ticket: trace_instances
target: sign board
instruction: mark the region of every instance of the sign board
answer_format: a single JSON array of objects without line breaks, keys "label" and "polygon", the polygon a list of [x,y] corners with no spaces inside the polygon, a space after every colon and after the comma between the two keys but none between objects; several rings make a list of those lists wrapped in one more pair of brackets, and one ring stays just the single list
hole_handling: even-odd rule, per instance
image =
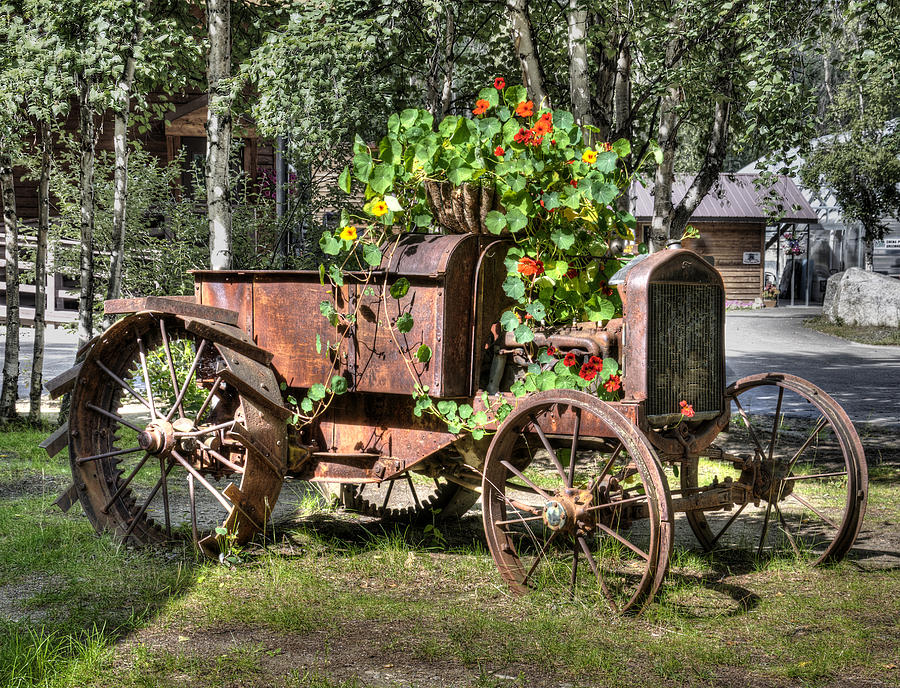
[{"label": "sign board", "polygon": [[895,238],[886,238],[882,240],[876,240],[872,243],[874,248],[883,249],[900,249],[900,237]]},{"label": "sign board", "polygon": [[748,265],[759,265],[761,261],[761,252],[743,252],[743,264]]}]

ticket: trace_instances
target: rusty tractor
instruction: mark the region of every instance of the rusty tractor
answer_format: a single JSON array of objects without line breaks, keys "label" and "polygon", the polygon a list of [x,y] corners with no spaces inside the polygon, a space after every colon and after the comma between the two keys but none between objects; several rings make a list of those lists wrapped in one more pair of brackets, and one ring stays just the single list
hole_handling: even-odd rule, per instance
[{"label": "rusty tractor", "polygon": [[[481,498],[485,538],[500,574],[514,591],[554,587],[567,596],[593,597],[618,612],[640,608],[661,587],[672,551],[677,512],[704,548],[801,559],[814,564],[842,559],[860,531],[868,494],[864,450],[848,416],[828,394],[792,374],[762,373],[725,385],[724,290],[720,275],[696,253],[672,249],[633,260],[615,277],[625,315],[600,327],[593,322],[539,335],[535,343],[567,352],[617,358],[624,372],[622,401],[605,402],[581,391],[548,389],[517,398],[507,390],[528,365],[523,347],[496,326],[506,303],[502,288],[506,242],[481,235],[406,235],[367,284],[362,273],[347,272],[340,288],[321,283],[318,271],[196,271],[194,297],[147,297],[106,302],[106,312],[128,314],[80,351],[80,363],[46,385],[54,397],[71,391],[69,422],[43,443],[51,456],[68,447],[74,483],[57,502],[66,509],[77,499],[98,532],[107,531],[124,543],[155,544],[188,537],[206,552],[216,552],[225,536],[241,544],[266,527],[286,479],[323,483],[349,508],[374,517],[427,522],[461,516]],[[428,413],[417,413],[412,393],[419,385],[435,400],[453,399],[477,413],[505,400],[514,410],[481,441],[449,432],[446,423]],[[335,374],[348,385],[314,421],[296,430],[289,402]],[[335,327],[319,314],[322,300],[359,315]],[[399,344],[389,323],[407,311],[416,323]],[[402,349],[426,343],[434,353],[429,361],[412,365]],[[382,298],[387,285],[402,275],[410,289],[400,300]],[[695,413],[682,414],[684,400]]]}]

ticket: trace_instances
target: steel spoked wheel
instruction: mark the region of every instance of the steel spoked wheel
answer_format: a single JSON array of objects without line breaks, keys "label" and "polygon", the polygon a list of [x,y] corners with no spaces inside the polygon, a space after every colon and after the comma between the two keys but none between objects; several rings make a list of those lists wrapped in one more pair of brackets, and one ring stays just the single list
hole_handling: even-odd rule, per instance
[{"label": "steel spoked wheel", "polygon": [[668,489],[659,461],[639,430],[611,406],[583,392],[556,390],[535,394],[504,422],[488,450],[483,481],[484,526],[489,548],[502,577],[517,592],[546,589],[589,602],[595,600],[618,613],[638,609],[655,594],[665,577],[672,545],[672,512]]},{"label": "steel spoked wheel", "polygon": [[729,511],[688,512],[688,520],[701,545],[708,549],[746,549],[758,557],[784,556],[813,565],[840,560],[851,547],[861,527],[867,499],[867,471],[862,445],[849,417],[833,399],[811,383],[794,376],[771,373],[744,378],[730,387],[727,394],[733,406],[729,431],[709,455],[684,464],[680,481],[685,494],[713,481],[720,486],[730,478],[735,504]]},{"label": "steel spoked wheel", "polygon": [[284,474],[285,425],[265,406],[239,392],[234,376],[249,378],[263,396],[277,397],[277,383],[271,369],[211,341],[188,332],[179,317],[147,312],[128,317],[110,328],[93,348],[82,366],[72,397],[69,446],[72,468],[82,505],[98,532],[110,529],[124,543],[149,544],[189,538],[207,551],[216,551],[226,539],[240,544],[263,528],[279,494]]}]

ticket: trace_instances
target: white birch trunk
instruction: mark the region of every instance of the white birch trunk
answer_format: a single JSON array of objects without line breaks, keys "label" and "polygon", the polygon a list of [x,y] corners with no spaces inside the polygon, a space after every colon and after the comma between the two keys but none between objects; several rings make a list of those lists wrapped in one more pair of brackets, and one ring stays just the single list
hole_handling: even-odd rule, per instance
[{"label": "white birch trunk", "polygon": [[35,292],[34,335],[28,421],[34,425],[40,422],[42,379],[42,372],[44,356],[45,328],[45,316],[47,301],[46,289],[49,224],[49,190],[52,141],[50,127],[47,122],[40,122],[41,162],[38,190],[38,216],[37,243],[35,261]]},{"label": "white birch trunk", "polygon": [[[582,0],[569,0],[567,19],[568,32],[567,36],[569,65],[569,87],[572,112],[576,122],[582,126],[594,124],[591,109],[591,105],[587,50],[586,46],[587,12]],[[588,141],[587,132],[585,132],[585,141]]]},{"label": "white birch trunk", "polygon": [[2,193],[4,227],[6,243],[6,308],[5,349],[3,366],[2,385],[0,389],[0,421],[14,420],[17,416],[16,405],[18,394],[19,362],[19,333],[20,319],[19,296],[18,241],[18,231],[13,168],[11,158],[5,153],[0,160],[0,193]]},{"label": "white birch trunk", "polygon": [[93,177],[95,153],[95,130],[93,112],[90,102],[90,82],[79,74],[79,102],[80,140],[80,174],[79,178],[80,200],[80,290],[77,328],[78,344],[79,349],[93,337],[94,261],[93,255],[94,197]]},{"label": "white birch trunk", "polygon": [[231,107],[227,89],[222,80],[230,76],[231,58],[230,14],[230,0],[207,0],[207,16],[209,43],[207,62],[208,100],[206,171],[207,207],[210,235],[210,265],[212,269],[230,269],[232,260],[231,214],[229,180],[229,160],[232,132]]},{"label": "white birch trunk", "polygon": [[545,85],[545,81],[533,35],[528,9],[527,0],[508,0],[507,5],[510,18],[513,43],[520,62],[523,83],[526,88],[529,99],[533,101],[537,107],[551,107]]}]

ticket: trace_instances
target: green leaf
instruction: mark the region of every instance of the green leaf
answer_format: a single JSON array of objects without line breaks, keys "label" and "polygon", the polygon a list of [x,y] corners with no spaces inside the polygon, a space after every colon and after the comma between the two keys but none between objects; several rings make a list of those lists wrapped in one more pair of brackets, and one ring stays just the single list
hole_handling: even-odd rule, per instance
[{"label": "green leaf", "polygon": [[343,242],[332,234],[327,232],[326,232],[321,235],[319,242],[319,246],[324,253],[328,255],[337,255],[343,250]]},{"label": "green leaf", "polygon": [[506,220],[510,231],[514,233],[524,228],[528,223],[528,219],[524,213],[517,208],[510,208],[506,214]]},{"label": "green leaf", "polygon": [[567,111],[559,110],[555,110],[553,116],[553,123],[555,128],[566,130],[573,126],[574,122],[574,118],[572,114]]},{"label": "green leaf", "polygon": [[380,164],[375,166],[368,180],[369,184],[374,191],[379,194],[383,194],[392,186],[394,179],[394,175],[393,166],[384,164]]},{"label": "green leaf", "polygon": [[392,195],[385,195],[384,200],[389,210],[395,212],[402,212],[403,209],[396,196]]},{"label": "green leaf", "polygon": [[457,415],[457,402],[452,400],[442,400],[437,402],[437,408],[440,413],[445,416],[454,417]]},{"label": "green leaf", "polygon": [[382,253],[378,246],[371,244],[363,244],[363,258],[367,264],[373,267],[378,267],[381,263],[382,257]]},{"label": "green leaf", "polygon": [[448,178],[451,182],[453,184],[457,186],[464,184],[463,183],[472,179],[474,175],[474,169],[467,166],[456,166],[448,172]]},{"label": "green leaf", "polygon": [[337,375],[332,377],[330,384],[331,390],[335,395],[341,395],[345,393],[348,389],[348,385],[347,381],[344,377]]},{"label": "green leaf", "polygon": [[595,202],[602,205],[608,205],[617,197],[619,190],[615,184],[607,182],[595,182],[592,187],[593,191],[593,197]]},{"label": "green leaf", "polygon": [[338,187],[342,190],[347,194],[351,194],[351,186],[350,173],[349,168],[345,166],[339,177],[338,182]]},{"label": "green leaf", "polygon": [[313,401],[318,401],[322,399],[327,395],[327,391],[324,385],[320,383],[316,383],[310,388],[308,392],[307,397]]},{"label": "green leaf", "polygon": [[521,380],[517,380],[511,385],[510,390],[516,397],[523,397],[526,393],[525,383]]},{"label": "green leaf", "polygon": [[486,87],[480,90],[478,94],[478,99],[482,99],[487,100],[492,108],[498,106],[499,102],[499,91],[491,86],[490,87]]},{"label": "green leaf", "polygon": [[433,220],[433,217],[430,212],[423,210],[415,215],[413,219],[417,227],[421,228],[430,226]]},{"label": "green leaf", "polygon": [[615,316],[615,306],[611,301],[595,294],[585,303],[584,310],[586,317],[591,321],[597,322],[610,319]]},{"label": "green leaf", "polygon": [[390,288],[390,294],[394,299],[399,299],[406,295],[409,290],[410,285],[408,279],[404,277],[399,277]]},{"label": "green leaf", "polygon": [[484,410],[479,410],[472,418],[472,422],[477,425],[485,425],[489,420],[487,415]]},{"label": "green leaf", "polygon": [[309,397],[305,397],[300,404],[300,408],[306,413],[311,413],[313,409],[313,401]]},{"label": "green leaf", "polygon": [[418,118],[418,111],[415,109],[405,109],[399,114],[400,123],[403,127],[408,129],[414,125]]},{"label": "green leaf", "polygon": [[507,310],[502,313],[500,319],[501,325],[506,332],[512,332],[519,324],[519,319],[513,311]]},{"label": "green leaf", "polygon": [[559,194],[555,192],[551,192],[549,193],[545,193],[542,198],[544,202],[543,206],[545,210],[551,210],[559,207]]},{"label": "green leaf", "polygon": [[359,180],[363,182],[368,182],[374,165],[373,161],[366,148],[366,153],[359,153],[353,157],[353,162],[354,176]]},{"label": "green leaf", "polygon": [[504,214],[495,210],[491,210],[485,217],[485,225],[488,230],[494,234],[500,234],[507,226],[507,220]]},{"label": "green leaf", "polygon": [[612,149],[620,158],[625,157],[630,154],[631,150],[630,144],[628,140],[623,138],[620,138],[612,144]]},{"label": "green leaf", "polygon": [[320,335],[317,332],[316,337],[316,341],[315,346],[317,354],[321,354],[322,350],[322,344]]},{"label": "green leaf", "polygon": [[516,275],[508,275],[503,284],[502,287],[505,294],[514,300],[519,301],[525,294],[525,286],[522,280]]},{"label": "green leaf", "polygon": [[471,432],[473,439],[477,441],[483,439],[486,434],[484,428],[474,428]]},{"label": "green leaf", "polygon": [[413,317],[408,313],[402,313],[397,319],[395,325],[398,331],[405,334],[412,330],[414,323]]},{"label": "green leaf", "polygon": [[338,265],[332,264],[329,268],[329,276],[332,281],[335,285],[339,287],[344,285],[343,273]]},{"label": "green leaf", "polygon": [[432,355],[432,351],[430,347],[424,344],[419,346],[416,352],[416,356],[417,360],[421,363],[426,363],[431,360]]},{"label": "green leaf", "polygon": [[592,167],[597,171],[603,173],[609,173],[615,170],[618,161],[618,157],[616,153],[612,151],[608,151],[599,154],[595,163]]},{"label": "green leaf", "polygon": [[575,242],[575,234],[569,226],[562,226],[555,229],[551,234],[551,239],[556,246],[561,250],[565,251],[571,248]]},{"label": "green leaf", "polygon": [[521,344],[525,344],[534,340],[534,332],[528,324],[523,322],[515,330],[515,337],[517,342]]},{"label": "green leaf", "polygon": [[546,310],[544,304],[539,301],[535,301],[526,306],[526,310],[536,321],[543,321],[546,317]]},{"label": "green leaf", "polygon": [[473,414],[474,410],[472,406],[467,404],[461,404],[458,409],[458,414],[461,419],[468,419]]}]

